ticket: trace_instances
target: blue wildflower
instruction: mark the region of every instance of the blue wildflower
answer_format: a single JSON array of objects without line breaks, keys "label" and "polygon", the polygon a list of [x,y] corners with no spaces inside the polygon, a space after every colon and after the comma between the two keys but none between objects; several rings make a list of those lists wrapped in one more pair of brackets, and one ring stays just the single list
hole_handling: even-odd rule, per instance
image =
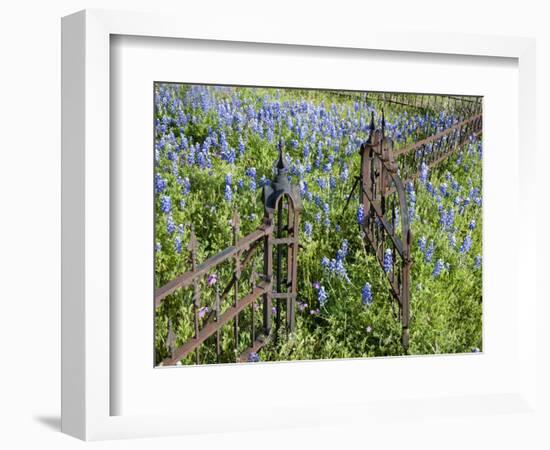
[{"label": "blue wildflower", "polygon": [[163,213],[169,213],[171,209],[171,199],[169,196],[163,195],[160,199],[160,208]]},{"label": "blue wildflower", "polygon": [[434,244],[432,240],[429,245],[424,254],[425,263],[426,262],[431,262],[433,257],[434,249]]},{"label": "blue wildflower", "polygon": [[436,278],[441,274],[441,272],[445,267],[444,263],[442,259],[438,259],[434,267],[432,274],[433,277]]},{"label": "blue wildflower", "polygon": [[176,228],[172,215],[169,215],[167,219],[167,223],[166,228],[168,234],[173,234],[176,229]]},{"label": "blue wildflower", "polygon": [[468,253],[471,247],[472,243],[472,239],[470,235],[467,235],[464,239],[464,240],[459,250],[460,254],[464,254]]},{"label": "blue wildflower", "polygon": [[317,294],[319,303],[321,307],[324,307],[328,299],[328,295],[326,292],[324,287],[322,286],[320,286],[320,287]]},{"label": "blue wildflower", "polygon": [[155,179],[155,192],[158,193],[163,193],[167,186],[167,181],[164,179],[158,174],[156,174]]},{"label": "blue wildflower", "polygon": [[423,237],[419,238],[418,243],[419,247],[424,254],[426,248],[427,240],[425,236],[421,236]]},{"label": "blue wildflower", "polygon": [[364,208],[363,204],[360,204],[357,210],[357,221],[359,225],[363,225],[364,223],[365,216],[364,212]]},{"label": "blue wildflower", "polygon": [[478,254],[478,255],[475,256],[474,265],[475,268],[478,269],[481,267],[482,261],[482,256]]},{"label": "blue wildflower", "polygon": [[182,241],[180,235],[176,235],[175,241],[174,244],[174,248],[177,253],[181,253],[182,249]]},{"label": "blue wildflower", "polygon": [[228,184],[226,184],[224,190],[224,197],[225,201],[230,202],[232,201],[232,189],[230,185]]},{"label": "blue wildflower", "polygon": [[392,271],[393,265],[393,257],[391,249],[386,249],[385,253],[384,251],[383,266],[384,272],[388,273]]},{"label": "blue wildflower", "polygon": [[423,160],[420,169],[420,175],[419,179],[422,184],[425,185],[427,181],[428,175],[428,167],[424,161]]},{"label": "blue wildflower", "polygon": [[362,289],[362,304],[366,306],[372,304],[373,300],[371,287],[370,283],[366,282]]},{"label": "blue wildflower", "polygon": [[312,236],[313,229],[313,225],[309,222],[305,222],[304,227],[304,233],[308,238]]},{"label": "blue wildflower", "polygon": [[248,362],[258,362],[260,361],[260,357],[259,357],[258,353],[254,352],[250,352],[248,356]]}]

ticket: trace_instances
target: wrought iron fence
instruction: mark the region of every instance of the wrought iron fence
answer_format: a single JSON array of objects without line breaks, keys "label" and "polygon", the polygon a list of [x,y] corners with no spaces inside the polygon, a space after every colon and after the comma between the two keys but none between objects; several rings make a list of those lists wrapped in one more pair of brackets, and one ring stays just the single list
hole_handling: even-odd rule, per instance
[{"label": "wrought iron fence", "polygon": [[[158,309],[166,297],[182,289],[192,289],[194,336],[177,348],[174,343],[175,337],[170,323],[167,340],[170,356],[161,361],[161,365],[174,365],[195,351],[195,363],[200,364],[200,346],[208,339],[215,336],[217,361],[220,362],[220,330],[232,320],[234,328],[233,341],[237,362],[250,360],[273,336],[277,336],[282,323],[281,313],[284,308],[286,329],[290,332],[294,331],[297,288],[297,260],[299,244],[299,221],[302,207],[299,188],[289,182],[287,164],[284,157],[282,145],[279,145],[279,156],[276,167],[278,174],[271,184],[263,187],[264,215],[260,228],[239,239],[240,219],[238,213],[234,214],[231,223],[233,235],[233,244],[200,264],[196,262],[197,239],[192,231],[188,247],[191,270],[183,274],[157,289],[155,293],[155,305]],[[201,300],[201,280],[227,260],[233,262],[233,276],[221,293],[216,289],[214,305],[205,305]],[[249,266],[254,254],[263,243],[263,273],[257,274],[252,266],[250,276],[251,291],[241,299],[239,293],[239,287],[244,269]],[[250,324],[250,345],[241,355],[237,353],[240,331],[239,316],[248,306],[252,309]],[[257,329],[254,310],[260,296],[263,301],[263,322],[261,330]],[[230,307],[222,311],[221,304],[230,295],[234,296]],[[211,313],[201,319],[200,314],[206,307]],[[272,334],[272,319],[275,315],[275,332]]]}]

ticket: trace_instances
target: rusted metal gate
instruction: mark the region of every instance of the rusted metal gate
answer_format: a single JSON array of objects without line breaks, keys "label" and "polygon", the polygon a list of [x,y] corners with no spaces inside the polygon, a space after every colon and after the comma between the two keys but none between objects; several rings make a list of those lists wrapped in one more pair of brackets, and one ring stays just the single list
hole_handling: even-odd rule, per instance
[{"label": "rusted metal gate", "polygon": [[390,292],[399,307],[399,314],[402,325],[402,345],[406,350],[409,345],[411,237],[409,213],[405,191],[393,153],[393,141],[385,135],[385,122],[383,114],[380,129],[375,130],[374,113],[371,117],[370,131],[368,139],[360,148],[361,165],[360,172],[344,206],[344,212],[358,187],[359,208],[362,213],[359,220],[362,235],[366,248],[372,250],[390,285]]},{"label": "rusted metal gate", "polygon": [[[239,239],[240,219],[236,212],[231,221],[233,236],[233,244],[200,264],[196,263],[197,239],[192,230],[188,246],[190,270],[157,289],[155,293],[155,307],[159,308],[167,297],[181,289],[193,289],[194,336],[178,348],[174,344],[175,337],[170,323],[167,346],[171,355],[160,363],[165,366],[174,365],[195,351],[195,363],[200,364],[200,347],[208,339],[214,336],[218,363],[220,360],[220,330],[233,320],[233,343],[237,362],[250,360],[273,336],[277,336],[282,323],[281,313],[284,308],[286,330],[291,333],[295,327],[295,310],[297,291],[297,261],[299,242],[299,223],[302,207],[299,188],[289,182],[287,164],[280,143],[276,179],[263,188],[264,212],[263,223],[258,229]],[[221,292],[217,288],[214,304],[207,305],[201,301],[201,281],[220,265],[229,260],[233,260],[233,277]],[[242,279],[243,270],[249,266],[255,253],[263,245],[263,273],[259,274],[251,268],[249,293],[241,298],[239,294],[239,285]],[[250,344],[244,352],[238,355],[240,327],[239,316],[247,307],[251,307]],[[260,330],[257,326],[254,312],[261,297],[263,301],[263,323]],[[233,296],[230,308],[222,309],[222,304],[229,295]],[[208,307],[209,314],[201,319],[200,314]],[[275,330],[272,330],[272,319],[275,315]]]},{"label": "rusted metal gate", "polygon": [[445,161],[472,136],[482,132],[481,102],[476,101],[469,111],[475,114],[445,129],[404,148],[395,150],[393,141],[385,135],[385,120],[382,112],[381,129],[375,130],[374,113],[371,118],[369,139],[360,147],[361,171],[348,197],[344,210],[345,210],[359,185],[359,204],[363,211],[363,218],[360,224],[363,238],[367,248],[373,251],[390,285],[390,292],[399,307],[399,314],[402,325],[402,344],[405,349],[409,347],[411,248],[412,239],[410,227],[410,218],[405,186],[406,182],[415,180],[420,174],[423,166],[432,167]]}]

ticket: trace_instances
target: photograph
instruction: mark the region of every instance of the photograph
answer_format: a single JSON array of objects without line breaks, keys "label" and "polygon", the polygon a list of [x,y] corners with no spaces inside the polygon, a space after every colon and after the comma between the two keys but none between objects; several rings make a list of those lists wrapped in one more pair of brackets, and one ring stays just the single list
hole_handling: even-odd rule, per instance
[{"label": "photograph", "polygon": [[414,93],[196,84],[158,81],[152,85],[154,140],[151,149],[155,172],[144,182],[153,184],[154,258],[154,367],[236,363],[256,363],[399,356],[480,353],[483,349],[482,231],[483,227],[482,162],[483,97],[453,93]]}]

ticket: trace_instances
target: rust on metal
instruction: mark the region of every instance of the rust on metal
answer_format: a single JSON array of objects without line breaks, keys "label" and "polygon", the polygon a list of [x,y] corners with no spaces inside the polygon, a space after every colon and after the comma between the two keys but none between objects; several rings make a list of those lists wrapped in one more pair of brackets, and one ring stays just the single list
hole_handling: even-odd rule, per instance
[{"label": "rust on metal", "polygon": [[211,336],[224,325],[236,317],[236,315],[265,293],[266,289],[268,288],[268,284],[262,282],[249,294],[239,301],[237,306],[232,306],[221,314],[218,321],[209,324],[202,328],[198,334],[197,338],[189,340],[175,351],[173,356],[162,361],[162,365],[172,365],[184,358],[190,353],[197,348],[207,339]]}]

